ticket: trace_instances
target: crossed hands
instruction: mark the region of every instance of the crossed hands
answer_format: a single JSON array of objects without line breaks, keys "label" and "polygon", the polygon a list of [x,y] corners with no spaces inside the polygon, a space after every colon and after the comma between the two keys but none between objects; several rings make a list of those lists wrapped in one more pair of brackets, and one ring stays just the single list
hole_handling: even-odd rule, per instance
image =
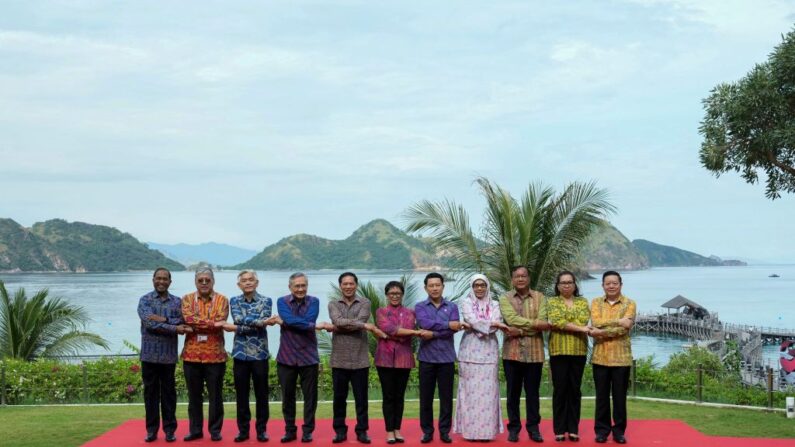
[{"label": "crossed hands", "polygon": [[[283,322],[279,315],[274,315],[264,320],[259,320],[255,321],[252,325],[260,328],[278,324],[281,325]],[[224,321],[216,321],[213,326],[217,328],[221,328],[227,332],[236,332],[238,325]]]},{"label": "crossed hands", "polygon": [[[181,324],[176,326],[176,330],[177,334],[184,334],[193,332],[193,328],[186,324]],[[167,318],[159,315],[152,314],[147,317],[148,320],[162,323],[166,323],[168,320]]]}]

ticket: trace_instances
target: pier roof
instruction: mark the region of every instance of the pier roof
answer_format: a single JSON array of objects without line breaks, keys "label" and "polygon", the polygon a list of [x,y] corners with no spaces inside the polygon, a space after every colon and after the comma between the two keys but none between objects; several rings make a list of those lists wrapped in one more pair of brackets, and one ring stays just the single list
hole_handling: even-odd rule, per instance
[{"label": "pier roof", "polygon": [[707,309],[695,302],[684,297],[680,295],[676,296],[667,302],[661,305],[661,307],[671,309],[677,309],[686,306],[690,307],[694,309],[701,309],[707,312]]}]

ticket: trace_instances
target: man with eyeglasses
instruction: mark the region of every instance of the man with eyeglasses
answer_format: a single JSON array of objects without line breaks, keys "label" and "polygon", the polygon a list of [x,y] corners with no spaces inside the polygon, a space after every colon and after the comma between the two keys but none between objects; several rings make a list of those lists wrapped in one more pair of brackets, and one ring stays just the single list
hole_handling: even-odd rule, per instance
[{"label": "man with eyeglasses", "polygon": [[516,266],[511,269],[511,278],[513,289],[505,293],[500,299],[500,309],[504,319],[509,328],[506,332],[503,344],[503,363],[506,383],[508,420],[508,442],[518,442],[521,429],[520,399],[523,387],[526,395],[526,428],[533,442],[544,442],[539,428],[540,420],[540,408],[539,391],[545,354],[544,349],[543,331],[551,329],[543,315],[545,298],[543,294],[530,288],[530,276],[528,268],[524,266]]},{"label": "man with eyeglasses", "polygon": [[199,268],[195,274],[195,283],[197,290],[182,297],[182,312],[185,323],[193,329],[186,337],[182,355],[184,371],[189,402],[188,410],[189,424],[189,433],[183,441],[192,441],[203,438],[203,391],[206,385],[209,403],[208,426],[212,441],[222,441],[221,433],[224,413],[222,388],[227,356],[224,345],[223,328],[215,324],[226,321],[229,313],[229,305],[227,297],[214,291],[214,274],[210,268]]},{"label": "man with eyeglasses", "polygon": [[[630,333],[636,317],[636,303],[622,294],[623,283],[620,274],[614,271],[608,271],[603,274],[602,284],[605,294],[593,300],[591,306],[591,329],[590,334],[594,340],[592,364],[596,395],[594,429],[597,443],[605,443],[611,432],[615,443],[626,444],[625,432],[627,425],[626,399],[632,362]],[[611,421],[611,396],[613,408]]]}]

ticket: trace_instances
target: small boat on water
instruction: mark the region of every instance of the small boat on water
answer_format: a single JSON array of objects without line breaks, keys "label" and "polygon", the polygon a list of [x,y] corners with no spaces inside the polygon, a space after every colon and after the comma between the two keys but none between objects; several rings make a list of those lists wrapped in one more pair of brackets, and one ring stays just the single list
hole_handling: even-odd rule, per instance
[{"label": "small boat on water", "polygon": [[773,273],[774,274],[770,274],[769,277],[772,278],[776,278],[780,277],[780,275]]}]

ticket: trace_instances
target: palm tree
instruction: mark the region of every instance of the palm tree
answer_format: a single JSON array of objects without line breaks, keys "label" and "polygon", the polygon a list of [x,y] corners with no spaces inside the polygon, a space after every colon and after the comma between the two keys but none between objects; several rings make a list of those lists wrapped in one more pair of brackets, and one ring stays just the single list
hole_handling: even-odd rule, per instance
[{"label": "palm tree", "polygon": [[108,349],[107,341],[95,333],[84,332],[85,324],[90,320],[87,313],[82,307],[73,305],[58,297],[48,297],[48,289],[41,290],[31,297],[27,297],[24,288],[18,289],[12,299],[2,281],[0,281],[0,358],[31,360],[41,357],[72,355],[92,346],[97,346]]},{"label": "palm tree", "polygon": [[[383,292],[383,285],[377,286],[370,281],[359,283],[356,294],[369,300],[371,304],[371,323],[375,324],[375,317],[377,309],[387,306],[387,300]],[[404,285],[405,291],[403,299],[403,306],[413,308],[421,296],[421,289],[413,280],[413,274],[404,274],[397,280]],[[331,335],[326,332],[318,332],[318,348],[321,355],[329,355],[331,352]],[[372,334],[368,334],[369,346],[370,354],[374,356],[377,343],[377,341]],[[334,300],[341,298],[342,294],[337,284],[332,284],[333,291],[329,299]]]},{"label": "palm tree", "polygon": [[453,272],[466,273],[480,272],[489,277],[496,291],[500,292],[511,289],[511,266],[526,265],[531,273],[531,288],[548,291],[554,283],[555,274],[564,269],[570,269],[581,245],[598,225],[602,225],[606,216],[616,211],[605,190],[597,188],[595,182],[569,184],[559,195],[551,188],[538,183],[530,184],[520,200],[515,199],[510,193],[486,178],[480,177],[474,180],[487,202],[481,232],[478,236],[472,230],[468,213],[463,206],[449,200],[434,202],[426,200],[416,203],[403,214],[408,221],[406,232],[431,236],[433,246],[441,253],[449,257]]}]

